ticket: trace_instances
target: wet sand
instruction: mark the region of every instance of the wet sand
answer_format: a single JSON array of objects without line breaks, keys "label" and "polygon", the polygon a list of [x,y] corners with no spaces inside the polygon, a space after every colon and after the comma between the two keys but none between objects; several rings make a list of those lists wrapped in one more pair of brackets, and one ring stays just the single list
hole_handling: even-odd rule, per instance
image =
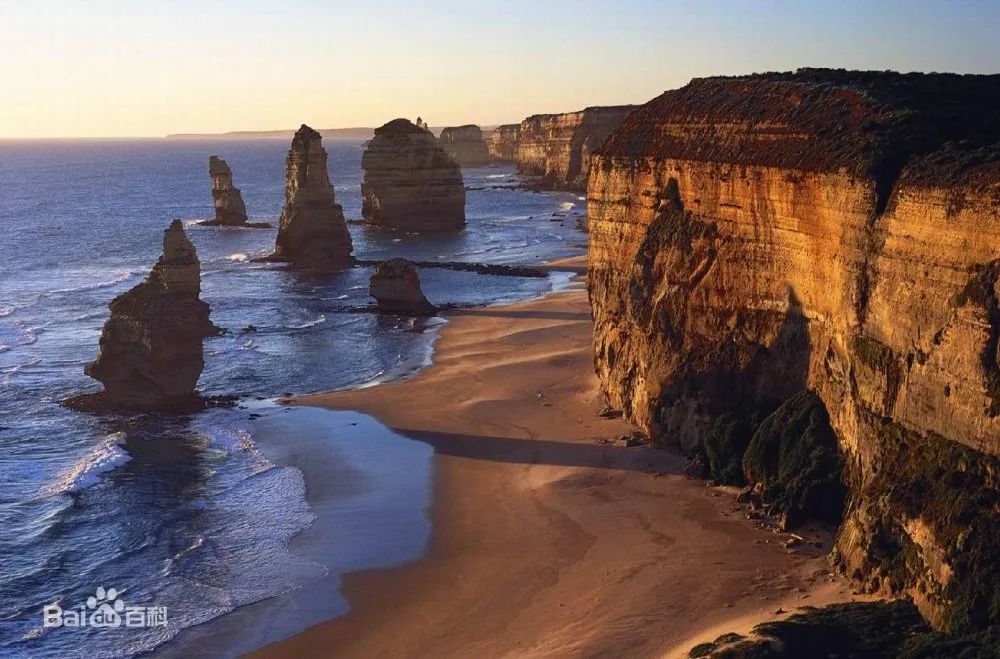
[{"label": "wet sand", "polygon": [[682,656],[695,644],[728,631],[746,631],[756,622],[777,618],[804,605],[818,605],[851,598],[845,583],[829,575],[825,548],[785,549],[785,535],[758,528],[733,501],[733,491],[684,477],[684,458],[673,452],[626,446],[615,438],[632,430],[625,421],[599,417],[603,405],[592,369],[590,310],[580,284],[572,290],[513,305],[450,312],[431,366],[413,378],[363,389],[300,397],[292,403],[365,412],[403,435],[435,447],[431,540],[425,558],[401,567],[346,574],[342,589],[352,611],[255,653],[261,657]]}]

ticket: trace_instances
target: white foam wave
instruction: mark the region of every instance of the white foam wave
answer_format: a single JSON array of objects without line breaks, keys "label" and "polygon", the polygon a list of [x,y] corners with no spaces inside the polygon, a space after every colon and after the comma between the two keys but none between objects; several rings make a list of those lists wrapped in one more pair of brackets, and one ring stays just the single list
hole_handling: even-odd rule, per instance
[{"label": "white foam wave", "polygon": [[244,253],[234,253],[227,256],[227,260],[238,262],[244,262],[248,261],[248,255]]},{"label": "white foam wave", "polygon": [[490,174],[492,175],[488,175],[484,178],[491,179],[500,179],[507,178],[508,174]]},{"label": "white foam wave", "polygon": [[560,204],[559,210],[564,212],[569,211],[574,208],[576,204],[572,202],[564,202]]},{"label": "white foam wave", "polygon": [[119,274],[109,280],[87,284],[75,287],[71,287],[51,290],[49,293],[54,294],[60,294],[82,292],[102,289],[114,286],[127,280],[135,274],[130,271]]},{"label": "white foam wave", "polygon": [[101,480],[104,473],[111,471],[130,461],[131,457],[121,445],[125,433],[114,433],[106,438],[102,443],[96,445],[75,463],[59,475],[56,482],[47,489],[47,493],[54,494],[61,493],[78,492],[98,484]]},{"label": "white foam wave", "polygon": [[16,311],[18,307],[10,306],[0,306],[0,317],[5,317],[10,315]]},{"label": "white foam wave", "polygon": [[285,327],[288,329],[306,329],[317,325],[326,322],[326,315],[321,315],[317,318],[299,325],[289,325]]}]

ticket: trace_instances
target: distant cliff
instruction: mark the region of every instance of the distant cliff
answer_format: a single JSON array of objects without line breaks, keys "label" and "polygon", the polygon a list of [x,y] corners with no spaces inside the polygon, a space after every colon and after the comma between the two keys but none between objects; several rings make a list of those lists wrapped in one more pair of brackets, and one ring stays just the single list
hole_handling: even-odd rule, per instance
[{"label": "distant cliff", "polygon": [[824,455],[823,442],[828,433],[842,458],[823,462],[832,473],[809,476],[842,480],[848,491],[835,554],[844,571],[870,591],[909,594],[936,628],[954,630],[1000,623],[1000,155],[1000,76],[929,75],[806,70],[791,74],[701,79],[661,95],[632,113],[592,157],[588,192],[590,223],[590,293],[595,321],[595,365],[610,403],[658,439],[703,457],[714,478],[748,482],[780,505],[805,507],[801,455]]},{"label": "distant cliff", "polygon": [[519,124],[507,124],[496,127],[489,135],[487,139],[487,145],[490,157],[494,162],[507,163],[512,163],[516,161],[517,155]]},{"label": "distant cliff", "polygon": [[477,125],[471,124],[457,127],[450,127],[443,129],[439,137],[439,143],[442,149],[462,167],[477,167],[489,164],[490,159],[482,130]]},{"label": "distant cliff", "polygon": [[617,106],[613,107],[594,107],[571,113],[534,115],[523,120],[518,128],[516,138],[516,164],[520,173],[538,178],[537,186],[544,189],[586,190],[591,152],[597,149],[608,135],[616,129],[635,106]]}]

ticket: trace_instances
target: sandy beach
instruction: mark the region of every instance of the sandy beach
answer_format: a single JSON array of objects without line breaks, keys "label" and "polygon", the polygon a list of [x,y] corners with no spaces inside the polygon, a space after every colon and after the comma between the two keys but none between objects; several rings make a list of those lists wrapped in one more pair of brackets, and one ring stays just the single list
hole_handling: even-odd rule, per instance
[{"label": "sandy beach", "polygon": [[[746,631],[758,621],[775,619],[802,607],[853,598],[845,583],[831,575],[826,557],[828,542],[816,548],[811,540],[793,551],[783,545],[788,536],[757,527],[733,500],[733,489],[717,488],[683,476],[684,457],[669,451],[627,446],[616,438],[632,430],[625,421],[599,417],[603,404],[592,368],[590,311],[580,279],[570,290],[519,304],[452,311],[437,345],[433,365],[411,379],[361,389],[296,398],[292,403],[367,413],[402,435],[428,443],[435,449],[431,539],[426,557],[401,567],[348,574],[342,584],[351,612],[255,653],[261,657],[684,656],[693,645],[729,631]],[[583,270],[582,260],[562,265]]]}]

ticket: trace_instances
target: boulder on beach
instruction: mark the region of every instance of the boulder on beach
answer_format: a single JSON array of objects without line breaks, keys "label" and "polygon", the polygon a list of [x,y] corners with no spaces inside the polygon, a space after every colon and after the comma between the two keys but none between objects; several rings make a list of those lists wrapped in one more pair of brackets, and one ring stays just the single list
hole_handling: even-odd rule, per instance
[{"label": "boulder on beach", "polygon": [[442,148],[432,133],[404,119],[396,119],[375,130],[375,134],[363,154],[362,214],[367,224],[414,231],[455,230],[465,226],[465,189],[460,167]]},{"label": "boulder on beach", "polygon": [[274,252],[267,260],[289,262],[298,268],[310,270],[338,270],[352,266],[352,241],[348,231],[342,208],[335,200],[335,193],[327,172],[327,156],[320,133],[303,124],[293,138],[286,160],[285,204],[282,212]]},{"label": "boulder on beach", "polygon": [[209,319],[209,305],[200,299],[200,265],[195,248],[186,235],[180,220],[174,220],[164,233],[162,254],[145,281],[113,299],[109,306],[111,313],[100,338],[100,352],[96,360],[85,367],[85,373],[104,384],[104,392],[77,397],[67,402],[73,407],[133,410],[166,410],[191,407],[197,399],[196,386],[204,365],[202,342],[205,337],[217,334],[219,330]]},{"label": "boulder on beach", "polygon": [[381,263],[375,269],[369,281],[369,294],[377,300],[379,312],[420,316],[436,315],[438,309],[427,300],[421,289],[419,278],[415,265],[406,259],[397,258]]}]

